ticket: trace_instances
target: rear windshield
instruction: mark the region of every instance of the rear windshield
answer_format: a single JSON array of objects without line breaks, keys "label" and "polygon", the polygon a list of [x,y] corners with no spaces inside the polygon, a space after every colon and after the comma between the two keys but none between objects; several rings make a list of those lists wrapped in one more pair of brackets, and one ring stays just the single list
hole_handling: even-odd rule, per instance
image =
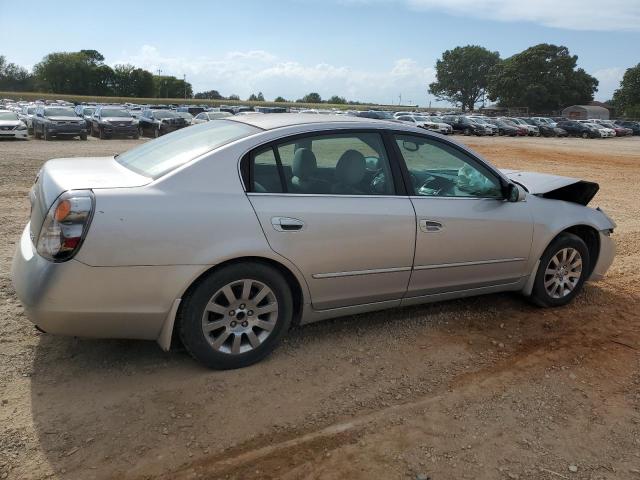
[{"label": "rear windshield", "polygon": [[116,161],[122,165],[142,175],[156,179],[165,174],[204,154],[232,141],[257,133],[261,129],[242,123],[222,120],[215,122],[209,122],[185,128],[139,146],[116,157]]}]

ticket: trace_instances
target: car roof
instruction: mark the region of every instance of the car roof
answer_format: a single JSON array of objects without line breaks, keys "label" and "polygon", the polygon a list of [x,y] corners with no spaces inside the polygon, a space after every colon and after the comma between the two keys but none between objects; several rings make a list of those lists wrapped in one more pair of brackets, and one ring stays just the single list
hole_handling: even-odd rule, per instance
[{"label": "car roof", "polygon": [[399,123],[361,117],[354,117],[343,115],[319,114],[289,113],[269,113],[260,115],[249,115],[226,117],[225,120],[235,121],[251,125],[264,130],[268,130],[285,127],[306,124],[352,123],[356,126],[365,127],[369,125],[378,125],[382,122],[398,127],[402,124]]}]

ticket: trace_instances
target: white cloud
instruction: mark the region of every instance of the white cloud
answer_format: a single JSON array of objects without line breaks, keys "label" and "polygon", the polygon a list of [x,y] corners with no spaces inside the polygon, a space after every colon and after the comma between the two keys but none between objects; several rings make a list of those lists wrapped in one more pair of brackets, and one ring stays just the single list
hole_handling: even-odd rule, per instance
[{"label": "white cloud", "polygon": [[385,69],[365,70],[325,63],[305,64],[289,59],[283,59],[272,53],[260,50],[244,52],[229,52],[217,57],[166,57],[154,46],[144,45],[136,53],[124,55],[112,64],[130,63],[154,72],[161,68],[162,73],[179,77],[185,74],[196,91],[215,89],[224,95],[237,94],[246,99],[251,93],[262,91],[268,100],[280,96],[294,100],[312,91],[318,92],[324,99],[336,94],[352,100],[383,103],[397,102],[401,93],[403,100],[423,105],[427,103],[427,85],[435,79],[434,68],[424,66],[409,58],[399,59]]},{"label": "white cloud", "polygon": [[[415,9],[433,10],[461,16],[508,22],[523,21],[562,29],[604,31],[640,31],[640,2],[635,0],[472,0],[390,0],[388,1],[399,1]],[[376,2],[381,0],[350,0],[363,3]]]},{"label": "white cloud", "polygon": [[617,67],[611,67],[598,70],[592,74],[599,80],[598,91],[595,96],[596,99],[602,101],[610,100],[613,96],[614,91],[619,88],[622,79],[627,68]]}]

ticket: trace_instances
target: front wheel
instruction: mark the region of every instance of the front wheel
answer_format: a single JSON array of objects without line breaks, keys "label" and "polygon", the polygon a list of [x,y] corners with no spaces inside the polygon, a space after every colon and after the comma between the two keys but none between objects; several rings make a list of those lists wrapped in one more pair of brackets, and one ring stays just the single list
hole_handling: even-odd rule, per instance
[{"label": "front wheel", "polygon": [[51,135],[49,132],[47,127],[45,126],[44,125],[43,132],[43,136],[45,141],[47,141],[51,140]]},{"label": "front wheel", "polygon": [[209,368],[220,369],[232,369],[248,366],[261,360],[273,351],[290,326],[293,312],[292,294],[287,282],[277,270],[260,263],[242,263],[224,267],[205,278],[184,298],[178,320],[180,336],[185,347],[194,358]]},{"label": "front wheel", "polygon": [[585,139],[589,138],[589,133],[587,132],[583,132],[581,136],[582,136],[583,139]]},{"label": "front wheel", "polygon": [[554,307],[566,305],[579,293],[590,270],[590,260],[589,251],[584,241],[579,237],[570,233],[562,233],[552,242],[541,257],[532,292],[531,298],[533,302],[542,307]]},{"label": "front wheel", "polygon": [[81,135],[80,133],[80,139],[84,141],[88,140],[87,139],[87,135],[86,133],[82,133]]},{"label": "front wheel", "polygon": [[154,129],[154,133],[153,134],[154,138],[158,138],[161,134],[160,129],[159,127]]}]

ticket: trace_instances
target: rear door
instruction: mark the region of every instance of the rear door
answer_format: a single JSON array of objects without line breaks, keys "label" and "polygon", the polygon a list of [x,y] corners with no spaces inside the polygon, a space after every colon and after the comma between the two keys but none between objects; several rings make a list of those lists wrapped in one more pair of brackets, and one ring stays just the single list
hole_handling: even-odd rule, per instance
[{"label": "rear door", "polygon": [[415,260],[407,298],[493,286],[515,284],[528,274],[526,267],[532,242],[533,222],[526,201],[510,202],[504,201],[498,176],[481,162],[457,147],[447,142],[420,136],[398,134],[394,136],[398,154],[404,161],[413,191],[411,197],[417,217]]},{"label": "rear door", "polygon": [[398,188],[402,188],[398,172],[394,175],[381,134],[374,132],[342,132],[289,138],[262,148],[249,155],[249,197],[272,249],[295,264],[303,274],[310,289],[313,307],[320,310],[375,302],[400,301],[406,291],[412,267],[415,237],[415,213],[407,195],[398,195]]}]

